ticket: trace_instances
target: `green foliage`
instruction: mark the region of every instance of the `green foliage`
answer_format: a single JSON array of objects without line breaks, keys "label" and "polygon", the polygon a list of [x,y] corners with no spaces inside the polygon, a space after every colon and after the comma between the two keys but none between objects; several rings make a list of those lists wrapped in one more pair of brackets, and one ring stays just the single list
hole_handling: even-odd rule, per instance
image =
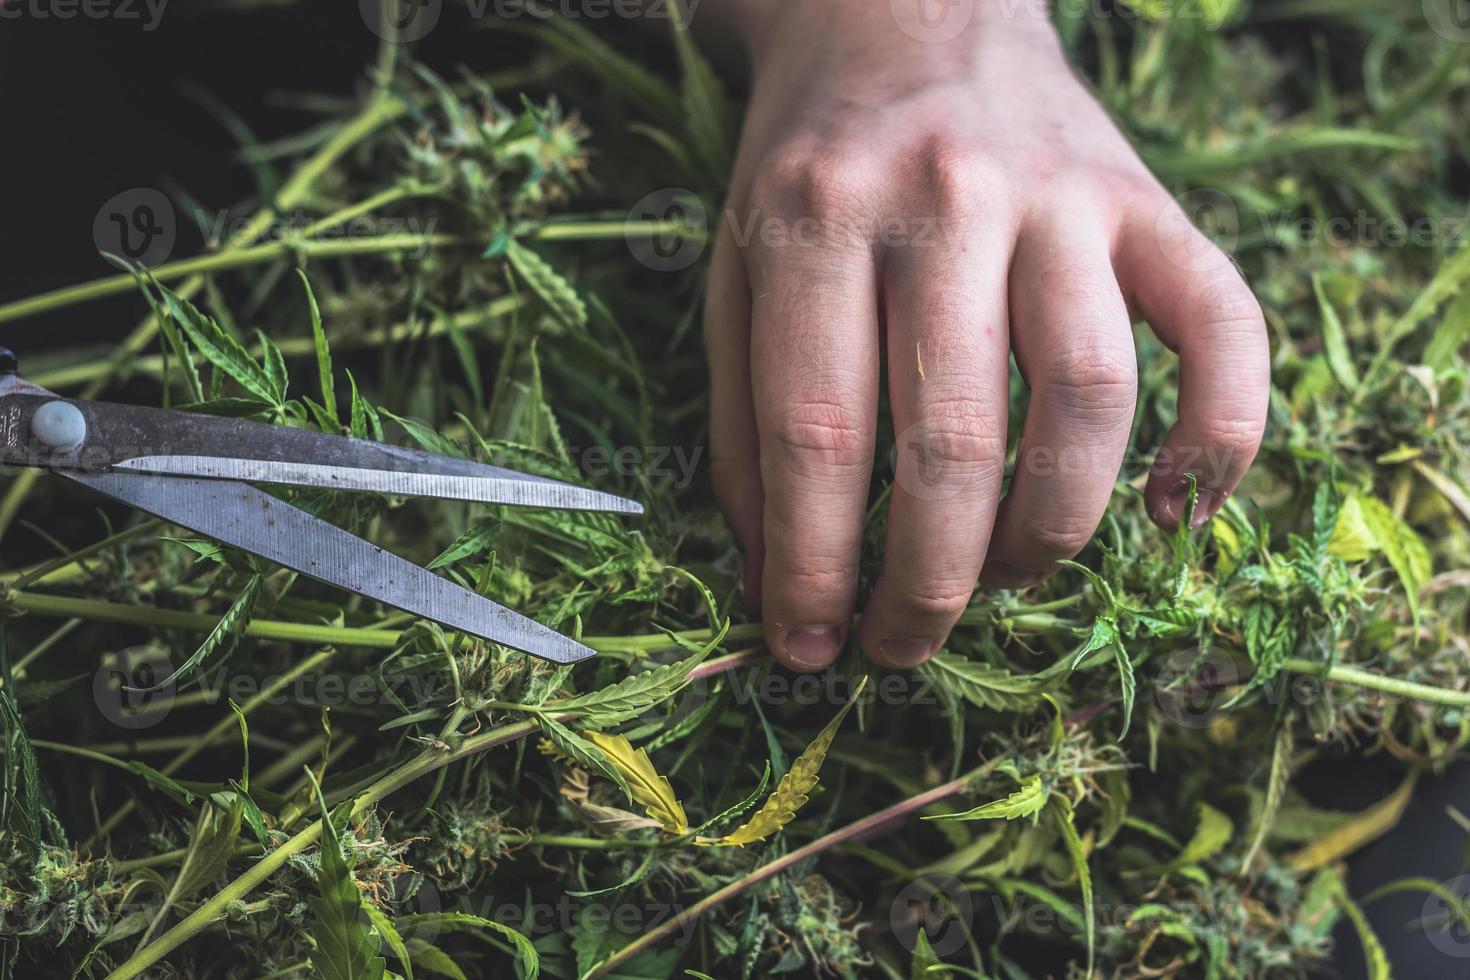
[{"label": "green foliage", "polygon": [[[702,269],[657,274],[628,257],[624,215],[652,187],[693,187],[713,214],[734,148],[738,105],[678,24],[664,60],[566,19],[501,27],[540,39],[556,72],[441,78],[397,49],[391,84],[353,115],[245,154],[277,177],[267,217],[302,209],[324,227],[360,216],[434,233],[404,249],[398,233],[355,238],[344,254],[303,230],[271,254],[220,250],[206,280],[126,267],[117,278],[154,317],[139,341],[106,353],[68,349],[30,374],[54,389],[405,443],[639,497],[647,518],[291,491],[289,500],[596,647],[602,656],[565,670],[400,615],[53,485],[0,510],[9,571],[0,574],[4,795],[0,802],[0,961],[14,976],[165,972],[185,976],[582,976],[1023,976],[1037,947],[1070,962],[1070,975],[1298,976],[1326,967],[1332,923],[1352,920],[1375,977],[1389,966],[1333,867],[1394,824],[1413,786],[1360,813],[1313,807],[1293,786],[1299,772],[1357,745],[1436,769],[1465,755],[1469,436],[1470,259],[1446,240],[1388,248],[1371,236],[1322,247],[1297,233],[1361,212],[1377,222],[1463,212],[1465,52],[1387,0],[1296,5],[1298,24],[1331,44],[1289,45],[1240,3],[1207,3],[1200,18],[1140,0],[1129,19],[1058,9],[1063,40],[1148,162],[1181,194],[1212,187],[1234,211],[1227,244],[1267,310],[1274,374],[1267,441],[1249,477],[1206,528],[1163,535],[1147,519],[1137,479],[1176,415],[1177,363],[1140,328],[1140,390],[1130,455],[1096,542],[1044,584],[978,596],[943,652],[912,675],[880,674],[855,694],[856,654],[806,691],[759,653],[762,632],[740,594],[740,558],[714,507],[707,468],[708,387],[697,324]],[[932,875],[955,875],[975,904],[957,952],[899,944],[889,913]],[[881,570],[891,437],[882,438],[861,567],[865,590]],[[181,686],[149,728],[123,729],[110,708],[167,696],[163,678]],[[176,668],[120,669],[136,650],[161,651]],[[1024,912],[1039,902],[1064,928],[1047,930]],[[1021,419],[1027,394],[1015,376],[1012,418]]]},{"label": "green foliage", "polygon": [[[386,964],[380,953],[382,939],[363,910],[363,899],[352,873],[353,864],[344,852],[339,831],[324,799],[319,799],[322,814],[320,856],[316,877],[319,894],[308,900],[313,914],[312,937],[315,945],[311,955],[311,965],[322,980],[380,980],[385,976]],[[321,787],[314,785],[319,797]]]}]

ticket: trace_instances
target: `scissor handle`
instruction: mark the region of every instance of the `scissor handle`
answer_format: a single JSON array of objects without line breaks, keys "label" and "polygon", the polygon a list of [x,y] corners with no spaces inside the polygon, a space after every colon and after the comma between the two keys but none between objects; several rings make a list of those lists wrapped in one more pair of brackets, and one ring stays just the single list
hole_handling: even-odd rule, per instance
[{"label": "scissor handle", "polygon": [[14,375],[18,373],[18,359],[14,352],[7,348],[0,347],[0,376]]}]

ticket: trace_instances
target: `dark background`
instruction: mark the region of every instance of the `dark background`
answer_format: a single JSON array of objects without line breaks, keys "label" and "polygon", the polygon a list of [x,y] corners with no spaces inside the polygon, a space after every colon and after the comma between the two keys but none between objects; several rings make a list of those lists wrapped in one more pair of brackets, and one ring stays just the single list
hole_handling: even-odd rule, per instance
[{"label": "dark background", "polygon": [[[153,31],[143,30],[149,14],[136,0],[137,19],[35,19],[26,14],[0,23],[0,304],[115,272],[98,254],[92,226],[100,208],[116,194],[137,187],[158,187],[176,201],[193,199],[209,211],[232,207],[241,216],[253,209],[256,181],[237,153],[239,144],[217,115],[189,93],[201,88],[230,108],[264,142],[301,132],[325,117],[289,104],[284,95],[308,93],[348,98],[364,86],[378,44],[352,0],[229,9],[226,4],[172,0]],[[1470,788],[1464,778],[1425,782],[1398,831],[1365,849],[1355,860],[1350,880],[1356,894],[1410,874],[1447,882],[1459,874],[1466,836],[1444,813],[1449,803],[1470,814]],[[108,345],[128,335],[143,311],[141,300],[130,294],[0,326],[0,343],[25,355],[85,343]],[[1470,960],[1447,957],[1410,927],[1424,913],[1424,896],[1412,894],[1387,898],[1368,909],[1398,977],[1417,980],[1470,976]],[[439,27],[415,48],[418,58],[446,73],[459,63],[484,71],[529,62],[532,43],[516,35],[472,30],[461,7],[447,2]],[[1297,783],[1318,804],[1358,810],[1392,792],[1401,770],[1374,760],[1357,758],[1318,764]],[[1348,978],[1366,977],[1355,936],[1341,929],[1339,970]],[[199,254],[206,243],[181,210],[173,259]],[[645,42],[629,25],[606,24],[625,35],[618,47]],[[650,58],[667,60],[662,44],[649,43]]]}]

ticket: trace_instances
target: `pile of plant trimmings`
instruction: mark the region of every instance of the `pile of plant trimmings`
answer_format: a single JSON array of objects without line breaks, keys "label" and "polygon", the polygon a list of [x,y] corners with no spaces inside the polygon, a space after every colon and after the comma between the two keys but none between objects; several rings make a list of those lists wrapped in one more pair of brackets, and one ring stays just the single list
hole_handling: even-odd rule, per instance
[{"label": "pile of plant trimmings", "polygon": [[[645,501],[645,519],[316,493],[293,493],[296,503],[598,648],[602,656],[568,670],[441,629],[28,475],[9,480],[0,510],[6,541],[54,541],[56,559],[0,575],[4,795],[0,812],[0,973],[7,976],[364,977],[751,977],[1295,976],[1329,962],[1334,924],[1352,920],[1375,979],[1391,970],[1344,878],[1343,858],[1392,826],[1419,774],[1445,767],[1466,741],[1466,367],[1470,266],[1463,228],[1470,45],[1442,37],[1413,4],[1375,0],[1183,5],[1150,3],[1059,19],[1073,56],[1163,180],[1205,211],[1254,284],[1270,323],[1275,381],[1266,447],[1242,491],[1206,529],[1172,536],[1148,523],[1138,488],[1175,405],[1175,362],[1141,329],[1136,451],[1093,546],[1043,587],[978,596],[945,652],[915,675],[875,675],[855,651],[811,688],[772,668],[738,594],[738,557],[712,506],[706,476],[700,270],[653,271],[682,224],[624,229],[628,206],[659,187],[691,188],[716,215],[740,111],[685,35],[675,35],[677,78],[662,79],[572,21],[543,23],[544,56],[525,71],[477,78],[386,47],[355,112],[277,145],[245,147],[277,191],[200,265],[168,264],[0,308],[8,343],[24,347],[30,314],[130,291],[144,320],[111,347],[32,361],[32,380],[70,395],[116,397],[404,442],[598,486]],[[1355,752],[1383,753],[1402,764],[1402,789],[1361,814],[1314,808],[1292,783],[1313,760]],[[878,568],[888,477],[878,468],[865,575]],[[358,216],[380,220],[383,234],[340,238],[321,233]],[[277,214],[313,219],[274,236]]]}]

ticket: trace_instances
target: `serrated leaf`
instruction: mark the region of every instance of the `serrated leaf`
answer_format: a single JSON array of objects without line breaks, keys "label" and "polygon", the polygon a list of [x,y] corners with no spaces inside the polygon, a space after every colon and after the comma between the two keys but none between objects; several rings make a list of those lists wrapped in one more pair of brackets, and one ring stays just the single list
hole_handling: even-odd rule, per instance
[{"label": "serrated leaf", "polygon": [[759,841],[775,833],[791,821],[808,800],[810,792],[817,786],[821,767],[832,742],[843,720],[862,693],[867,683],[867,677],[863,677],[852,697],[798,757],[761,809],[746,823],[732,833],[715,842],[721,846],[742,846]]},{"label": "serrated leaf", "polygon": [[[770,781],[772,773],[771,763],[768,759],[764,765],[763,773],[756,788],[746,797],[739,802],[716,815],[708,820],[699,828],[701,832],[707,829],[717,827],[742,815],[750,809],[765,791]],[[708,843],[706,840],[699,843]]]},{"label": "serrated leaf", "polygon": [[386,962],[380,954],[381,939],[371,926],[364,911],[362,895],[355,882],[332,814],[328,810],[319,785],[312,779],[322,813],[320,858],[317,873],[318,895],[307,899],[312,915],[311,935],[316,944],[309,958],[318,976],[325,980],[385,980]]},{"label": "serrated leaf", "polygon": [[1133,664],[1126,650],[1121,642],[1115,640],[1113,644],[1115,660],[1118,668],[1123,714],[1123,723],[1118,738],[1119,742],[1126,737],[1130,727],[1136,692],[1136,681]]},{"label": "serrated leaf", "polygon": [[942,962],[933,949],[925,929],[921,928],[915,931],[914,944],[910,966],[910,980],[928,980],[945,975],[949,972],[933,969],[942,966]]},{"label": "serrated leaf", "polygon": [[678,835],[687,833],[689,828],[685,812],[666,777],[660,775],[654,767],[646,750],[634,748],[624,736],[589,731],[584,734],[623,775],[635,801],[643,806],[648,815],[659,823],[667,833]]},{"label": "serrated leaf", "polygon": [[477,521],[458,539],[447,548],[428,565],[428,569],[433,570],[451,565],[479,554],[489,548],[499,535],[503,527],[503,522],[497,517],[492,516]]},{"label": "serrated leaf", "polygon": [[979,707],[1003,711],[1019,711],[1033,707],[1040,702],[1044,682],[1030,676],[1017,674],[949,653],[941,652],[919,667],[918,673],[941,688],[947,690]]},{"label": "serrated leaf", "polygon": [[245,349],[237,339],[227,333],[212,319],[199,310],[187,299],[168,289],[159,287],[170,315],[209,362],[263,402],[278,408],[283,404],[283,393],[276,388],[267,372]]},{"label": "serrated leaf", "polygon": [[519,931],[496,921],[474,914],[458,912],[419,913],[402,917],[398,921],[402,931],[411,935],[420,930],[426,933],[436,933],[442,931],[460,931],[471,932],[481,929],[493,931],[510,942],[516,951],[526,980],[538,980],[540,968],[539,955],[534,944]]},{"label": "serrated leaf", "polygon": [[571,327],[583,327],[587,321],[586,305],[572,285],[538,254],[516,241],[511,241],[507,247],[506,255],[511,265],[531,289],[542,301],[558,320]]},{"label": "serrated leaf", "polygon": [[610,724],[643,711],[665,700],[686,685],[689,674],[723,641],[729,626],[728,620],[718,633],[696,654],[681,661],[629,676],[610,686],[557,703],[554,708],[559,711],[574,711],[596,715],[601,723]]},{"label": "serrated leaf", "polygon": [[1339,887],[1335,896],[1336,903],[1353,925],[1363,951],[1366,963],[1368,980],[1392,980],[1392,971],[1383,946],[1368,922],[1359,905],[1351,899],[1343,888]]},{"label": "serrated leaf", "polygon": [[1288,714],[1277,733],[1274,743],[1266,796],[1261,809],[1255,833],[1242,862],[1242,866],[1249,870],[1256,855],[1264,844],[1269,834],[1285,793],[1290,775],[1290,751],[1292,744],[1292,733],[1291,718]]},{"label": "serrated leaf", "polygon": [[961,813],[930,815],[922,818],[926,820],[943,821],[1012,820],[1026,817],[1041,811],[1051,795],[1038,774],[1024,777],[1019,788],[1006,797]]},{"label": "serrated leaf", "polygon": [[1090,980],[1094,971],[1096,936],[1096,922],[1092,882],[1085,849],[1076,829],[1074,813],[1066,797],[1059,794],[1052,798],[1049,809],[1078,876],[1079,886],[1083,899],[1087,963],[1085,977]]},{"label": "serrated leaf", "polygon": [[363,901],[361,905],[379,938],[388,946],[406,971],[406,980],[413,980],[413,962],[403,939],[387,916],[370,901]]},{"label": "serrated leaf", "polygon": [[1093,628],[1088,638],[1072,657],[1072,668],[1076,669],[1089,654],[1107,647],[1118,642],[1118,633],[1116,624],[1109,616],[1099,616],[1094,621]]},{"label": "serrated leaf", "polygon": [[1375,498],[1357,494],[1365,522],[1372,532],[1378,546],[1402,583],[1415,625],[1419,624],[1420,614],[1418,594],[1423,585],[1432,576],[1432,561],[1428,548],[1416,532],[1385,504]]},{"label": "serrated leaf", "polygon": [[[6,689],[0,687],[0,715],[4,720],[4,737],[6,776],[3,786],[4,798],[0,802],[0,814],[8,814],[12,794],[19,788],[24,825],[22,829],[0,823],[0,830],[8,832],[22,831],[31,842],[40,843],[41,827],[42,795],[38,762],[34,749],[27,735],[19,708]],[[0,664],[8,665],[8,661],[0,656]],[[6,628],[0,624],[0,632]]]},{"label": "serrated leaf", "polygon": [[306,292],[318,369],[319,382],[322,399],[322,409],[332,426],[331,431],[335,432],[342,427],[338,413],[331,355],[325,334],[319,307],[314,293],[304,272],[298,269],[298,275]]},{"label": "serrated leaf", "polygon": [[434,975],[448,977],[452,980],[468,980],[467,976],[454,960],[442,949],[422,940],[411,939],[406,944],[409,957],[415,966]]},{"label": "serrated leaf", "polygon": [[584,768],[602,773],[618,785],[630,802],[636,802],[633,792],[621,770],[611,762],[597,746],[563,724],[551,715],[542,713],[535,716],[537,723],[555,747]]},{"label": "serrated leaf", "polygon": [[670,2],[668,6],[673,27],[673,39],[682,72],[681,102],[684,110],[684,120],[694,152],[711,176],[728,174],[733,158],[734,112],[713,69],[695,46],[678,3]]},{"label": "serrated leaf", "polygon": [[170,686],[181,676],[195,670],[217,653],[228,652],[240,632],[248,623],[263,590],[264,576],[257,574],[251,576],[243,590],[198,649],[190,656],[186,662],[159,683],[147,688],[125,688],[125,690],[146,693],[157,691]]}]

